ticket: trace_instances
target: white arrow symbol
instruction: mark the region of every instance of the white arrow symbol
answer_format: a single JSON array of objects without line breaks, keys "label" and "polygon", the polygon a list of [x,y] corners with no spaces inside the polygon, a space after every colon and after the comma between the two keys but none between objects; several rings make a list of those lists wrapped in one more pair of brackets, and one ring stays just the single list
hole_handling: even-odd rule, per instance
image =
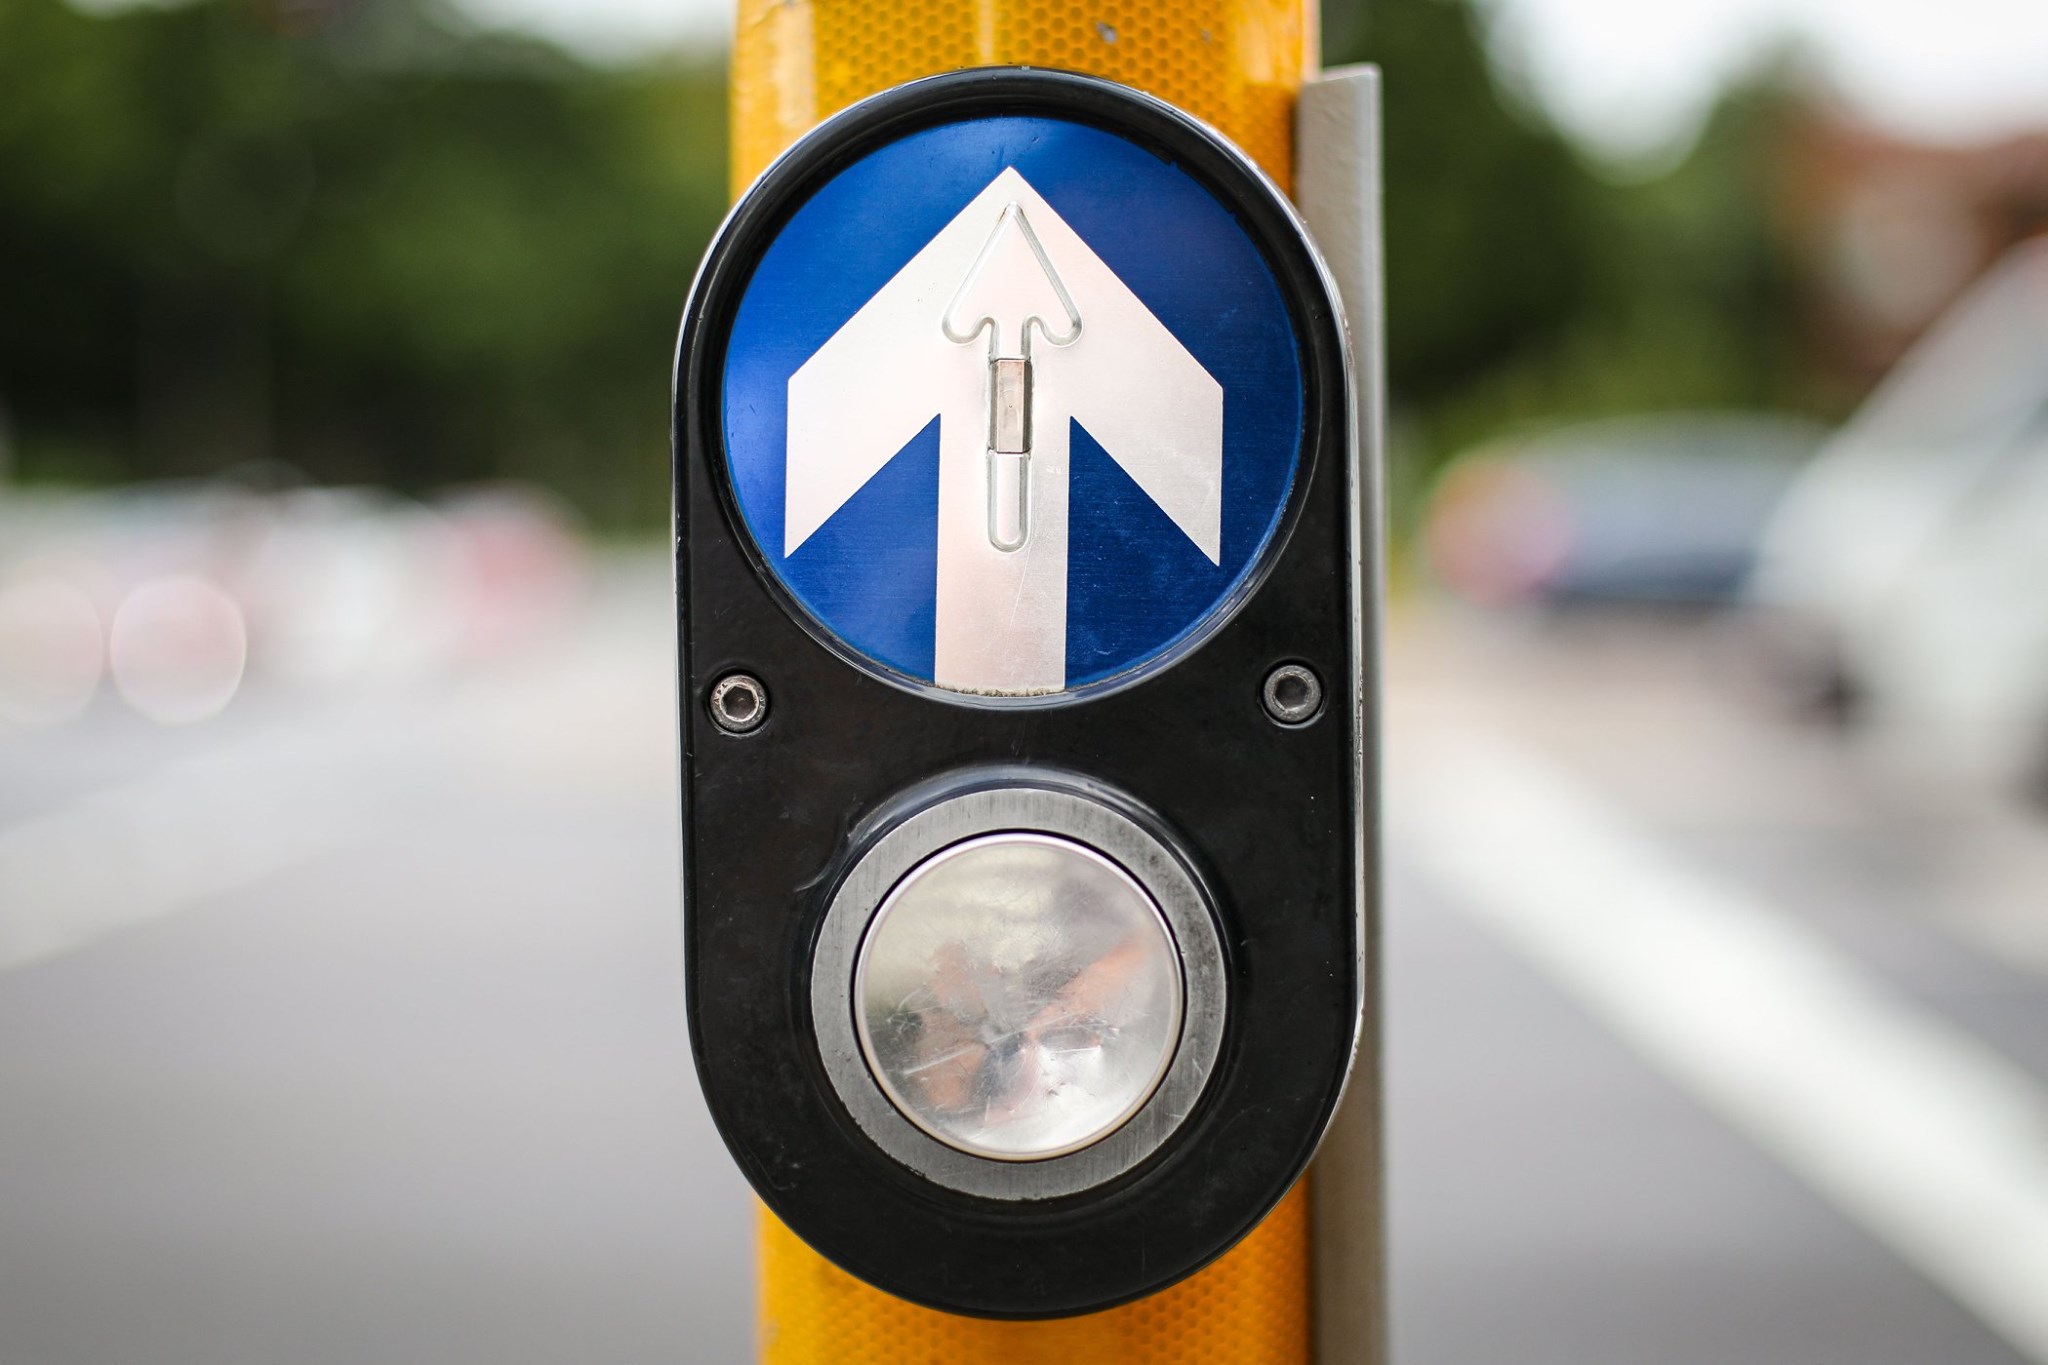
[{"label": "white arrow symbol", "polygon": [[[1223,390],[1217,382],[1016,170],[1003,171],[790,377],[784,555],[792,554],[937,415],[941,424],[934,680],[956,690],[1008,695],[1054,692],[1065,686],[1070,421],[1078,421],[1213,564],[1220,561]],[[985,329],[988,347],[970,345]],[[1033,334],[1050,345],[1034,353]]]}]

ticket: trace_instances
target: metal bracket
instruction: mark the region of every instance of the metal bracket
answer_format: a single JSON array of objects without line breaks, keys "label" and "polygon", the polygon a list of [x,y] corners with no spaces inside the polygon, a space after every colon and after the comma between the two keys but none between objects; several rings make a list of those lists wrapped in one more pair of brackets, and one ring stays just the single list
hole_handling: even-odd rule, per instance
[{"label": "metal bracket", "polygon": [[1380,605],[1385,591],[1378,547],[1384,544],[1384,314],[1379,71],[1370,65],[1334,69],[1304,85],[1297,105],[1295,199],[1339,290],[1348,323],[1353,370],[1353,446],[1363,539],[1359,550],[1365,614],[1360,633],[1361,733],[1365,741],[1360,942],[1365,946],[1357,1048],[1351,1080],[1308,1176],[1312,1206],[1316,1359],[1320,1365],[1383,1365],[1386,1353],[1379,935],[1381,846],[1379,720]]}]

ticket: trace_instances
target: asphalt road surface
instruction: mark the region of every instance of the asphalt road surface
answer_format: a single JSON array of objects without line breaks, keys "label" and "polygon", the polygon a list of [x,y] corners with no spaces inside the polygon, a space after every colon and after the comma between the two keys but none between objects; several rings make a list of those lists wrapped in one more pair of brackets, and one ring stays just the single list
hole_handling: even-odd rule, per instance
[{"label": "asphalt road surface", "polygon": [[[752,1205],[706,1119],[691,1075],[681,1005],[667,580],[658,556],[614,562],[574,634],[532,657],[481,672],[326,696],[252,685],[217,721],[159,730],[104,697],[70,726],[0,737],[0,1364],[221,1365],[314,1362],[740,1362],[750,1355]],[[1396,629],[1388,975],[1395,1354],[1403,1364],[1981,1365],[2048,1358],[2048,926],[2048,840],[1997,803],[1922,792],[1717,687],[1698,630],[1640,623],[1531,628],[1409,612]]]}]

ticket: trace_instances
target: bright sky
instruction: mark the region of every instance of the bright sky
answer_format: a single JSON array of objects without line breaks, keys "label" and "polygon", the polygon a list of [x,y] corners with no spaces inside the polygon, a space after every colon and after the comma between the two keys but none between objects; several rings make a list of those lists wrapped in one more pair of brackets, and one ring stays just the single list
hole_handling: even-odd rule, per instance
[{"label": "bright sky", "polygon": [[531,30],[602,61],[626,58],[657,48],[684,46],[726,46],[729,42],[737,0],[455,0],[457,8],[484,23]]},{"label": "bright sky", "polygon": [[[1669,147],[1688,138],[1718,89],[1764,51],[1788,38],[1799,41],[1854,109],[1897,132],[1947,140],[1970,140],[2028,128],[2048,128],[2048,0],[1480,0],[1493,16],[1498,53],[1567,127],[1594,146],[1621,156]],[[616,58],[652,47],[724,43],[730,30],[732,0],[458,0],[483,22],[534,29],[601,58]],[[1367,0],[1371,3],[1420,3],[1424,0]]]},{"label": "bright sky", "polygon": [[1721,86],[1788,39],[1798,43],[1847,103],[1866,118],[1900,133],[1940,140],[1974,140],[2026,129],[2048,129],[2048,0],[1486,0],[1495,20],[1496,53],[1508,68],[1519,70],[1561,123],[1594,145],[1618,153],[1648,150],[1689,137]]}]

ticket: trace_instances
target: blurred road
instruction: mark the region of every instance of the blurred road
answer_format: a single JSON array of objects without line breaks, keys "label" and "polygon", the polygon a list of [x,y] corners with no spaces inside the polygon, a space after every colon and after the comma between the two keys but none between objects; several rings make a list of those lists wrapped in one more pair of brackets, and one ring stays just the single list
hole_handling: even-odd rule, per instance
[{"label": "blurred road", "polygon": [[[667,569],[647,554],[609,561],[576,634],[519,663],[336,701],[251,688],[207,725],[159,730],[102,699],[68,727],[0,737],[0,1362],[43,1365],[228,1365],[232,1362],[738,1362],[749,1356],[749,1201],[705,1117],[691,1077],[680,996]],[[2048,1195],[2048,924],[2048,836],[2013,814],[1868,770],[1827,738],[1774,722],[1720,682],[1712,633],[1644,622],[1535,628],[1411,611],[1396,623],[1388,960],[1395,1342],[1402,1365],[1785,1362],[1789,1365],[1982,1365],[2048,1357],[2036,1296]]]},{"label": "blurred road", "polygon": [[0,765],[0,883],[9,921],[42,917],[44,943],[75,929],[73,946],[0,972],[0,1360],[12,1365],[743,1360],[750,1334],[749,1200],[701,1109],[688,1060],[679,962],[667,571],[655,556],[605,576],[578,636],[498,673],[322,704],[248,690],[220,720],[163,732],[105,704],[68,729],[8,739]]},{"label": "blurred road", "polygon": [[1874,766],[1834,736],[1778,719],[1744,692],[1745,664],[1725,626],[1622,617],[1486,618],[1442,608],[1401,612],[1392,633],[1390,832],[1394,864],[1387,951],[1395,1358],[1405,1365],[1462,1362],[1999,1362],[2048,1357],[2048,915],[2048,830],[1983,797],[1916,786]]}]

